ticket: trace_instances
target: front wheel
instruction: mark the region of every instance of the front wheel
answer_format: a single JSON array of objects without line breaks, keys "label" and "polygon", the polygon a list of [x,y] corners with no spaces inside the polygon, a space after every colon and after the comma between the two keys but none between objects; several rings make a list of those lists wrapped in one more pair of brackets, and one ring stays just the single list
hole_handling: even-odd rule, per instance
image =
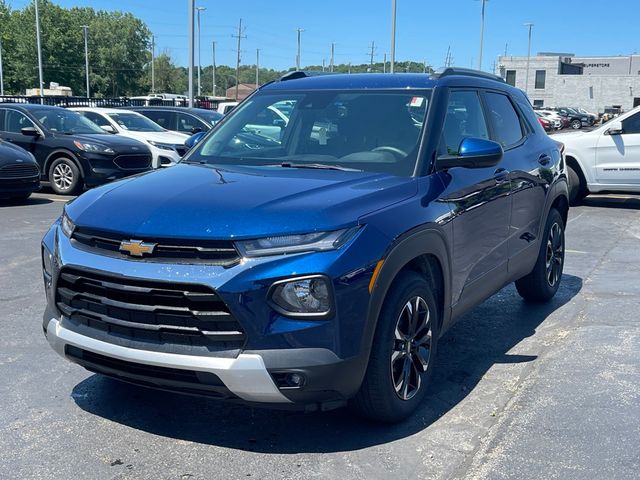
[{"label": "front wheel", "polygon": [[588,193],[587,188],[580,174],[570,165],[568,165],[567,170],[569,193],[569,202],[571,206],[579,205]]},{"label": "front wheel", "polygon": [[577,119],[573,119],[571,123],[571,127],[576,130],[582,128],[582,124],[581,120]]},{"label": "front wheel", "polygon": [[73,161],[65,157],[60,157],[52,162],[49,171],[49,179],[51,186],[55,193],[62,195],[70,195],[76,193],[79,189],[81,185],[81,177],[79,169]]},{"label": "front wheel", "polygon": [[564,263],[565,247],[564,221],[558,210],[552,208],[549,213],[538,257],[534,268],[531,273],[515,282],[516,288],[521,297],[528,301],[540,303],[550,300],[558,290],[562,275]]},{"label": "front wheel", "polygon": [[418,406],[424,397],[433,367],[438,337],[439,313],[430,285],[422,276],[415,272],[402,272],[391,287],[381,310],[365,377],[358,393],[351,403],[357,412],[371,419],[386,422],[397,422],[409,416]]}]

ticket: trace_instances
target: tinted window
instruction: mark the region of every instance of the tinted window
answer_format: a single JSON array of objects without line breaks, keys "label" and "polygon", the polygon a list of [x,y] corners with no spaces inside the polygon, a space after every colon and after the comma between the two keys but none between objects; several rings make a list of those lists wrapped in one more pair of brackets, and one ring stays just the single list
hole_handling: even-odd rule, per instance
[{"label": "tinted window", "polygon": [[544,89],[545,87],[546,75],[546,71],[544,70],[536,70],[535,77],[535,88],[538,89]]},{"label": "tinted window", "polygon": [[640,133],[640,112],[626,119],[622,122],[623,128],[623,134],[636,134]]},{"label": "tinted window", "polygon": [[101,127],[106,126],[110,126],[110,124],[107,119],[106,119],[101,115],[94,112],[78,112],[80,113],[85,117],[96,124],[97,125]]},{"label": "tinted window", "polygon": [[516,71],[514,70],[507,70],[506,73],[506,83],[512,86],[515,86],[516,82]]},{"label": "tinted window", "polygon": [[122,130],[128,130],[138,132],[160,132],[167,131],[145,116],[137,113],[122,113],[112,113],[108,114],[111,119],[117,123]]},{"label": "tinted window", "polygon": [[176,116],[175,112],[169,111],[145,110],[140,112],[154,122],[164,128],[170,130],[176,130]]},{"label": "tinted window", "polygon": [[461,143],[463,139],[468,137],[483,138],[487,139],[489,136],[486,121],[482,109],[478,93],[474,91],[452,91],[449,96],[447,111],[442,134],[443,150],[450,154],[457,154]]},{"label": "tinted window", "polygon": [[494,140],[500,143],[505,147],[512,145],[521,140],[523,136],[522,125],[519,117],[512,103],[506,95],[494,93],[486,93],[486,100],[488,111],[488,115],[494,128]]},{"label": "tinted window", "polygon": [[40,124],[50,131],[71,134],[106,134],[103,130],[94,123],[83,116],[76,112],[55,107],[57,108],[35,109],[31,110],[31,114],[37,119]]},{"label": "tinted window", "polygon": [[17,111],[11,110],[7,110],[5,120],[4,131],[15,133],[21,133],[21,129],[27,127],[34,127],[33,122],[27,117],[23,114]]},{"label": "tinted window", "polygon": [[209,128],[202,122],[196,118],[194,116],[182,113],[177,113],[178,126],[177,130],[181,132],[190,133],[195,129],[198,128],[205,132]]}]

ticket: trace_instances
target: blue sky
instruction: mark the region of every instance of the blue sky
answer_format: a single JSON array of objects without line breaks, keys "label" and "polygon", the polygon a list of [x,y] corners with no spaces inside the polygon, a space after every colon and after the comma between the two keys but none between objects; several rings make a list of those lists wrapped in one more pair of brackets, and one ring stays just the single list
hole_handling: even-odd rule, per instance
[{"label": "blue sky", "polygon": [[[375,42],[375,59],[381,62],[390,45],[390,20],[391,0],[279,0],[275,1],[245,0],[240,1],[198,0],[196,4],[207,8],[202,14],[202,65],[211,64],[211,43],[215,39],[217,43],[217,64],[235,65],[236,40],[232,36],[236,31],[239,18],[243,19],[245,38],[242,42],[242,63],[255,64],[256,49],[260,48],[261,66],[285,69],[295,64],[296,42],[296,27],[304,28],[302,35],[302,65],[321,64],[324,57],[328,65],[331,41],[336,43],[336,63],[368,63],[371,41]],[[534,23],[532,53],[540,51],[572,52],[581,55],[622,55],[640,51],[640,38],[637,34],[637,20],[640,16],[640,0],[621,0],[609,3],[602,0],[488,0],[486,9],[483,67],[490,70],[497,56],[505,51],[513,55],[526,55],[527,37],[526,22]],[[442,67],[449,44],[455,66],[477,67],[479,51],[480,0],[398,0],[396,59],[426,61],[435,68]],[[62,6],[91,6],[97,9],[129,11],[144,20],[156,36],[156,52],[168,52],[178,64],[187,65],[187,0],[56,0]],[[24,7],[30,0],[9,0],[14,9]]]}]

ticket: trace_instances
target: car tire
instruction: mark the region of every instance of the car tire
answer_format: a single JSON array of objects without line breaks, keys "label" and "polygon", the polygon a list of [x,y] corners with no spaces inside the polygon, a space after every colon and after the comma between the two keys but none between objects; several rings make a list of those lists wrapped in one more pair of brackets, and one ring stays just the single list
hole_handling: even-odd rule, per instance
[{"label": "car tire", "polygon": [[565,254],[564,221],[558,210],[552,208],[549,212],[536,264],[532,272],[515,282],[516,288],[521,297],[527,301],[538,303],[547,302],[554,296],[558,289],[561,281]]},{"label": "car tire", "polygon": [[[415,272],[406,271],[400,273],[389,290],[380,313],[364,380],[356,396],[351,402],[351,407],[359,414],[372,420],[389,423],[401,421],[412,414],[424,397],[434,365],[439,329],[439,314],[432,287],[423,276]],[[416,316],[411,317],[411,312],[419,312]]]},{"label": "car tire", "polygon": [[571,125],[570,123],[572,129],[577,130],[582,128],[582,124],[581,120],[577,119],[575,119],[571,121]]},{"label": "car tire", "polygon": [[66,157],[59,157],[52,162],[49,168],[49,172],[48,177],[51,187],[56,194],[65,195],[71,195],[77,193],[82,184],[81,174],[77,166],[74,161]]},{"label": "car tire", "polygon": [[575,168],[570,165],[567,165],[567,170],[569,197],[569,202],[571,206],[575,206],[579,205],[588,193],[585,183],[582,176]]}]

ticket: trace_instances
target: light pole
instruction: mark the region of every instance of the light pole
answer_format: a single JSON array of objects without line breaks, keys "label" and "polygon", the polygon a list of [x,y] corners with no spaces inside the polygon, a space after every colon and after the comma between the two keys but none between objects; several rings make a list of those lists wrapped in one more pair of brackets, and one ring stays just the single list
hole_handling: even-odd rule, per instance
[{"label": "light pole", "polygon": [[332,42],[331,47],[330,69],[330,72],[334,72],[334,64],[335,46],[335,42]]},{"label": "light pole", "polygon": [[259,71],[260,53],[260,49],[256,49],[256,72],[255,79],[256,89],[258,88],[259,84]]},{"label": "light pole", "polygon": [[527,27],[528,27],[528,52],[527,57],[526,72],[525,93],[528,93],[529,79],[530,58],[531,54],[531,47],[532,27],[535,25],[532,23],[527,23],[523,25]]},{"label": "light pole", "polygon": [[212,89],[213,95],[215,98],[216,94],[216,43],[214,40],[212,43]]},{"label": "light pole", "polygon": [[86,84],[86,94],[87,98],[90,98],[90,92],[89,69],[88,45],[88,25],[84,25],[80,27],[83,29],[84,35],[85,57],[85,62]]},{"label": "light pole", "polygon": [[197,13],[197,19],[198,41],[198,69],[197,76],[198,82],[197,93],[199,97],[201,94],[201,28],[200,15],[202,11],[206,10],[206,7],[196,7]]},{"label": "light pole", "polygon": [[39,13],[38,6],[38,0],[34,0],[35,14],[36,31],[37,49],[38,62],[39,78],[39,88],[41,100],[41,104],[43,102],[42,98],[44,95],[43,89],[44,91],[42,60],[41,42],[40,33]]},{"label": "light pole", "polygon": [[2,39],[0,35],[0,96],[4,96],[4,87],[3,74],[2,53]]},{"label": "light pole", "polygon": [[297,46],[296,65],[296,69],[300,71],[301,57],[301,33],[305,31],[303,30],[305,29],[299,28],[297,30]]},{"label": "light pole", "polygon": [[151,34],[151,88],[151,92],[155,94],[155,36]]},{"label": "light pole", "polygon": [[395,65],[395,52],[396,30],[396,0],[392,0],[392,15],[391,38],[390,62],[390,73],[394,73]]},{"label": "light pole", "polygon": [[189,108],[194,106],[193,78],[194,62],[194,22],[195,0],[189,0],[188,9],[188,59],[189,63],[188,72],[188,86]]},{"label": "light pole", "polygon": [[479,57],[478,70],[482,70],[483,43],[484,37],[484,29],[485,9],[485,5],[487,0],[481,0],[481,15],[480,36]]}]

